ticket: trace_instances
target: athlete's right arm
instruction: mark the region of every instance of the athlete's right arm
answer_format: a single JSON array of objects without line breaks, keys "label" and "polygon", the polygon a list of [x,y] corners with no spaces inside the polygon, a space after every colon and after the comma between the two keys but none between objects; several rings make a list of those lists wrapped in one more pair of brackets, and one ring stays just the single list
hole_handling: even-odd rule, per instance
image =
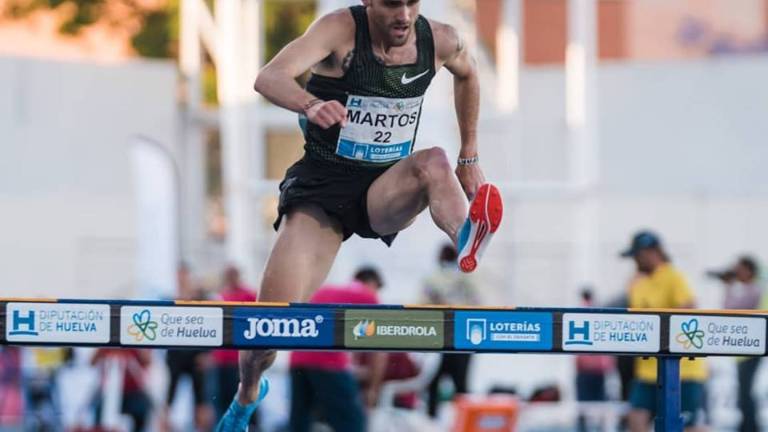
[{"label": "athlete's right arm", "polygon": [[260,72],[254,84],[254,89],[274,104],[298,113],[304,113],[310,121],[324,128],[340,123],[346,123],[346,108],[338,101],[322,101],[306,91],[295,80],[313,66],[333,54],[336,48],[351,36],[353,41],[354,23],[349,10],[340,10],[322,17],[312,24],[304,34],[284,47]]}]

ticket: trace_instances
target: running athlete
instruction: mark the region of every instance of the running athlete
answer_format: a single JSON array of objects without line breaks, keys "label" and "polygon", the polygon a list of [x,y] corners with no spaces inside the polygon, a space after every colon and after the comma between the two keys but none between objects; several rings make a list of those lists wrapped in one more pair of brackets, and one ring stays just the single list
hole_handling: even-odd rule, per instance
[{"label": "running athlete", "polygon": [[[458,265],[465,272],[473,271],[492,234],[498,230],[502,215],[502,201],[497,187],[486,183],[478,162],[477,126],[479,103],[479,83],[475,62],[454,28],[419,15],[419,0],[362,0],[363,5],[337,10],[316,20],[303,35],[289,44],[259,73],[254,89],[275,104],[298,113],[306,142],[304,157],[288,169],[280,188],[276,240],[264,272],[260,294],[260,301],[290,302],[308,298],[325,280],[342,242],[354,234],[367,238],[379,238],[389,246],[398,232],[408,227],[419,213],[428,207],[435,224],[447,234],[459,252]],[[454,75],[454,96],[461,142],[458,164],[455,174],[444,150],[438,147],[413,152],[425,92],[436,73],[443,66]],[[268,391],[268,382],[260,377],[274,360],[275,351],[241,351],[239,392],[218,427],[218,431],[244,431],[251,414]],[[295,80],[310,68],[313,73],[304,89]]]}]

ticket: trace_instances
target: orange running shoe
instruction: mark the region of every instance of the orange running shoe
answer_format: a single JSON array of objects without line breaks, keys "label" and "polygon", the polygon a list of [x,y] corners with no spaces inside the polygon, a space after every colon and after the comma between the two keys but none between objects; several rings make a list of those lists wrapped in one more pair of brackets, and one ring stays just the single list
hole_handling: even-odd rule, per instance
[{"label": "orange running shoe", "polygon": [[469,215],[459,233],[458,242],[458,263],[461,270],[466,273],[473,272],[477,267],[479,260],[493,235],[499,229],[503,213],[503,204],[500,192],[495,185],[487,183],[480,186],[476,195],[470,205]]}]

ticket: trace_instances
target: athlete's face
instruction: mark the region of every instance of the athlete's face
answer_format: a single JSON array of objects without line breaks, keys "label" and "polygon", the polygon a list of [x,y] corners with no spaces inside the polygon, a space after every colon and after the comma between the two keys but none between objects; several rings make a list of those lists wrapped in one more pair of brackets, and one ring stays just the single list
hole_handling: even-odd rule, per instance
[{"label": "athlete's face", "polygon": [[376,28],[376,32],[384,37],[387,45],[392,46],[403,46],[407,41],[414,28],[414,24],[419,14],[419,8],[420,4],[419,0],[364,0],[364,4],[368,6],[372,23]]}]

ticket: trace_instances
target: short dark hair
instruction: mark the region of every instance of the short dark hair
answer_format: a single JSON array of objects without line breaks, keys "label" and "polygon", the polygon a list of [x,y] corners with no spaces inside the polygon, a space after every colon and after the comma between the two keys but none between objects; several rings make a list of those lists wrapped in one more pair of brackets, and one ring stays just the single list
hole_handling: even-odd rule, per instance
[{"label": "short dark hair", "polygon": [[756,260],[752,256],[744,255],[738,258],[738,264],[743,266],[749,270],[752,276],[756,276],[759,271],[759,267]]},{"label": "short dark hair", "polygon": [[591,302],[593,299],[593,291],[591,287],[590,286],[586,286],[581,289],[580,295],[582,300],[586,302]]},{"label": "short dark hair", "polygon": [[439,263],[448,262],[452,262],[456,261],[458,255],[456,249],[452,244],[447,243],[442,246],[440,251],[439,258]]},{"label": "short dark hair", "polygon": [[354,280],[365,283],[374,283],[380,288],[384,286],[383,279],[377,269],[371,266],[365,266],[360,268],[355,272],[354,276]]}]

